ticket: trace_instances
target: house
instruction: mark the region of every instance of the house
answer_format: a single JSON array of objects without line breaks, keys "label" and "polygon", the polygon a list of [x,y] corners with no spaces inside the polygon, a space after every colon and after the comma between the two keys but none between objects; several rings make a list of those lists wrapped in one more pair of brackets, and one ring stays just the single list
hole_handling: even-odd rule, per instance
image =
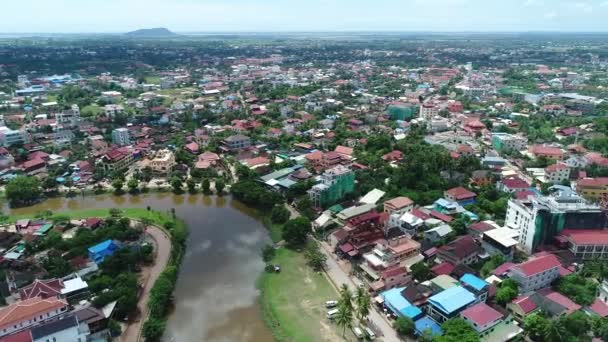
[{"label": "house", "polygon": [[552,254],[544,254],[539,256],[533,257],[529,260],[511,267],[509,271],[509,277],[519,284],[519,288],[521,293],[537,290],[548,286],[560,276],[559,270],[561,265],[556,256]]},{"label": "house", "polygon": [[530,188],[530,184],[518,177],[510,177],[501,180],[497,184],[497,188],[501,191],[510,193],[514,193],[520,191],[524,191]]},{"label": "house", "polygon": [[453,231],[451,227],[447,224],[443,224],[428,230],[424,232],[424,238],[425,240],[433,243],[437,242],[446,237]]},{"label": "house", "polygon": [[406,197],[397,197],[390,200],[384,202],[384,212],[390,215],[396,214],[398,215],[402,215],[413,210],[414,202],[410,198]]},{"label": "house", "polygon": [[553,290],[550,288],[543,288],[530,296],[531,298],[542,311],[553,317],[557,317],[571,314],[581,309],[582,307],[574,302],[570,299],[562,294]]},{"label": "house", "polygon": [[608,259],[608,234],[608,230],[600,230],[594,231],[569,229],[565,229],[558,238],[566,243],[566,248],[577,258],[581,260],[604,260]]},{"label": "house", "polygon": [[422,315],[422,311],[417,307],[411,304],[408,300],[403,297],[401,293],[405,288],[401,287],[402,288],[395,288],[384,292],[379,295],[383,299],[383,303],[386,308],[399,317],[406,317],[414,320],[418,317]]},{"label": "house", "polygon": [[441,323],[455,317],[468,306],[476,302],[476,296],[461,286],[455,286],[441,292],[429,298],[428,303],[429,303],[428,310],[429,315]]},{"label": "house", "polygon": [[238,150],[245,149],[251,146],[251,140],[248,136],[237,134],[239,135],[233,135],[226,138],[222,141],[222,144],[225,149],[229,151],[233,151]]},{"label": "house", "polygon": [[353,148],[339,145],[339,146],[336,147],[334,151],[335,152],[341,156],[343,158],[347,159],[351,159],[353,155]]},{"label": "house", "polygon": [[110,239],[88,248],[89,258],[97,264],[100,264],[105,258],[114,254],[119,248],[118,244]]},{"label": "house", "polygon": [[460,282],[462,286],[468,290],[476,296],[478,302],[484,302],[487,300],[490,286],[488,282],[470,273],[466,273],[460,278]]},{"label": "house", "polygon": [[54,297],[48,298],[36,297],[14,303],[0,309],[0,337],[4,336],[26,329],[30,327],[52,319],[62,314],[68,310],[68,303],[63,299]]},{"label": "house", "polygon": [[31,331],[32,342],[63,341],[86,341],[89,334],[89,329],[87,323],[80,323],[75,315],[71,314],[52,321],[33,327]]},{"label": "house", "polygon": [[466,309],[460,313],[460,317],[469,323],[477,333],[483,336],[491,329],[501,322],[504,316],[503,314],[488,305],[484,303],[479,303]]},{"label": "house", "polygon": [[174,153],[168,149],[159,150],[153,154],[152,158],[141,161],[140,164],[141,170],[147,167],[151,169],[152,173],[155,175],[167,176],[171,174],[172,171],[177,164]]},{"label": "house", "polygon": [[439,293],[446,290],[460,285],[459,281],[446,274],[441,274],[429,280],[430,285],[431,289],[434,293]]},{"label": "house", "polygon": [[116,148],[103,155],[99,161],[98,159],[98,164],[102,169],[108,173],[124,170],[133,164],[135,160],[132,153],[128,149],[124,148]]},{"label": "house", "polygon": [[604,196],[608,195],[608,177],[599,177],[595,178],[587,178],[579,179],[576,183],[576,191],[585,198],[594,201],[596,201],[600,199]]},{"label": "house", "polygon": [[549,166],[544,169],[545,173],[545,181],[552,184],[559,184],[565,181],[568,181],[570,176],[570,168],[562,163],[557,163]]},{"label": "house", "polygon": [[24,162],[21,166],[21,170],[26,174],[30,176],[32,176],[40,173],[44,173],[47,171],[46,166],[46,162],[43,160],[39,158],[35,158],[35,159],[28,160]]},{"label": "house", "polygon": [[387,162],[396,162],[401,161],[404,159],[404,155],[401,151],[397,150],[395,150],[393,151],[388,153],[382,156],[382,159]]},{"label": "house", "polygon": [[220,157],[218,154],[211,152],[207,151],[198,156],[198,160],[195,165],[195,168],[200,169],[205,169],[212,168],[216,166],[217,166],[220,161]]},{"label": "house", "polygon": [[490,255],[494,255],[499,254],[504,256],[506,260],[512,260],[516,246],[518,243],[519,232],[507,227],[501,227],[499,228],[493,229],[483,232],[481,242],[482,248]]},{"label": "house", "polygon": [[534,155],[536,158],[543,157],[550,159],[557,160],[562,160],[564,156],[564,152],[558,147],[549,146],[545,145],[534,145],[529,148],[530,153]]},{"label": "house", "polygon": [[487,170],[477,170],[472,172],[471,179],[471,184],[475,186],[480,187],[486,186],[492,184],[493,180],[493,178],[491,172]]},{"label": "house", "polygon": [[517,321],[523,322],[526,317],[531,314],[537,312],[539,308],[534,300],[528,295],[526,296],[521,296],[514,299],[514,300],[507,304],[507,309],[513,316]]},{"label": "house", "polygon": [[188,152],[195,155],[198,154],[199,150],[199,146],[198,143],[194,142],[190,142],[184,146],[184,149]]},{"label": "house", "polygon": [[443,261],[447,261],[456,266],[461,264],[468,265],[477,262],[478,256],[482,250],[480,246],[475,241],[471,236],[466,235],[455,240],[439,248],[437,257]]},{"label": "house", "polygon": [[59,279],[50,279],[44,280],[36,279],[33,283],[27,286],[20,289],[19,294],[21,300],[24,301],[29,299],[38,297],[43,299],[56,297],[60,295],[63,288],[63,282]]},{"label": "house", "polygon": [[447,200],[451,201],[456,202],[460,205],[463,206],[475,203],[476,195],[475,193],[463,187],[457,187],[445,191],[444,196]]}]

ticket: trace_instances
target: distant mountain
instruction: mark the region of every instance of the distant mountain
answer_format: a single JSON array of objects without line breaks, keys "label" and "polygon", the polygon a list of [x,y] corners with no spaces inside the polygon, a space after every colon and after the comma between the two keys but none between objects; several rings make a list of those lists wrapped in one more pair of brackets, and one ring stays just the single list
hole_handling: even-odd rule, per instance
[{"label": "distant mountain", "polygon": [[129,32],[125,34],[126,36],[133,37],[151,38],[164,37],[171,37],[176,36],[178,35],[171,31],[166,28],[152,28],[148,29],[141,29],[134,31]]}]

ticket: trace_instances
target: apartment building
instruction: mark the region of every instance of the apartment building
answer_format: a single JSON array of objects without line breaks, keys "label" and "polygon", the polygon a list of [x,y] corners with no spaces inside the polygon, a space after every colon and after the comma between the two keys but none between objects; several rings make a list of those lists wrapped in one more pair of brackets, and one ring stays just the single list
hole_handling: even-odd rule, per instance
[{"label": "apartment building", "polygon": [[519,292],[524,293],[547,287],[560,276],[559,270],[561,265],[556,256],[552,254],[546,254],[534,257],[525,262],[516,265],[510,268],[508,272],[510,278],[519,284]]}]

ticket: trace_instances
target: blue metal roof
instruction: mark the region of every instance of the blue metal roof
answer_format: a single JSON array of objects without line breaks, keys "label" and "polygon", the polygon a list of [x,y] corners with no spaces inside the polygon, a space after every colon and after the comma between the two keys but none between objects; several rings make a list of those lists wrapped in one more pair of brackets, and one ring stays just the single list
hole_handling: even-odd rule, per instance
[{"label": "blue metal roof", "polygon": [[421,335],[423,334],[425,330],[430,330],[433,336],[438,335],[442,335],[442,331],[439,324],[429,317],[428,316],[424,316],[424,317],[416,321],[415,322],[415,326],[416,334]]},{"label": "blue metal roof", "polygon": [[478,291],[480,291],[490,284],[485,281],[485,280],[481,279],[474,275],[470,273],[466,273],[460,278],[460,282],[465,284],[469,286]]},{"label": "blue metal roof", "polygon": [[438,309],[448,315],[470,304],[476,300],[476,297],[470,292],[461,286],[457,286],[445,290],[429,298],[429,302]]},{"label": "blue metal roof", "polygon": [[385,305],[393,312],[398,315],[407,317],[413,319],[423,313],[421,310],[415,306],[414,306],[401,295],[401,292],[406,288],[402,287],[400,288],[395,288],[381,293],[381,296],[384,300]]},{"label": "blue metal roof", "polygon": [[93,246],[89,247],[88,250],[91,253],[98,253],[103,251],[107,249],[112,245],[114,244],[113,240],[109,239],[105,241]]}]

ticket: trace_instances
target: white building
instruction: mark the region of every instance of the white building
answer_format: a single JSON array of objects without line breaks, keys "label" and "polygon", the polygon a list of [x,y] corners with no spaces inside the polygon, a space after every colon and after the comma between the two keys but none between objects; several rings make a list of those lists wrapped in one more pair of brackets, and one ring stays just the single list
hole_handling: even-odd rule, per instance
[{"label": "white building", "polygon": [[420,115],[419,113],[420,118],[427,120],[430,120],[439,114],[439,106],[438,106],[433,103],[428,102],[423,104],[420,107]]},{"label": "white building", "polygon": [[544,169],[545,173],[545,182],[553,184],[559,184],[570,179],[570,168],[566,165],[562,163],[557,163],[549,166]]},{"label": "white building", "polygon": [[607,220],[599,205],[589,203],[569,188],[563,186],[555,185],[550,189],[554,192],[548,196],[534,196],[529,200],[509,199],[505,222],[506,227],[516,230],[519,234],[518,243],[521,248],[528,253],[532,253],[538,245],[552,243],[554,238],[563,230],[569,228],[594,230],[606,228]]},{"label": "white building", "polygon": [[0,146],[4,146],[6,147],[18,144],[23,144],[26,142],[25,135],[22,131],[18,130],[14,130],[4,126],[5,127],[0,127]]},{"label": "white building", "polygon": [[125,146],[130,144],[130,138],[128,129],[123,127],[124,128],[118,128],[113,130],[112,133],[112,142],[117,145],[121,146]]},{"label": "white building", "polygon": [[509,271],[509,277],[519,284],[519,293],[525,293],[547,287],[560,276],[559,269],[561,265],[556,256],[552,254],[547,254],[535,257],[534,257],[523,263],[513,266]]}]

